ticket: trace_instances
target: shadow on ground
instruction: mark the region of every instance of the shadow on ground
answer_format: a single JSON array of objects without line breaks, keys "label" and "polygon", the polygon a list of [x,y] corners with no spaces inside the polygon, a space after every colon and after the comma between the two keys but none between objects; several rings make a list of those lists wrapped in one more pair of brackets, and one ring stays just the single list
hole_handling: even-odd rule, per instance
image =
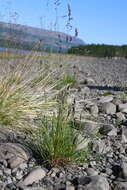
[{"label": "shadow on ground", "polygon": [[119,87],[113,86],[114,87],[104,86],[97,86],[89,85],[87,86],[91,89],[96,89],[102,91],[100,90],[104,91],[102,90],[111,91],[123,91],[127,90],[127,88],[123,87]]}]

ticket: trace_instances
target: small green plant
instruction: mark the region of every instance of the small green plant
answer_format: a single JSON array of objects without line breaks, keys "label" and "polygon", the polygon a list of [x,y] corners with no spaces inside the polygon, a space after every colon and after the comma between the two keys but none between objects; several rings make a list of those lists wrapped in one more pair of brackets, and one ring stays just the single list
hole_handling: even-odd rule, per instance
[{"label": "small green plant", "polygon": [[63,79],[63,83],[66,85],[67,84],[75,84],[76,82],[76,80],[74,76],[70,75],[65,75]]},{"label": "small green plant", "polygon": [[67,74],[63,76],[63,80],[62,78],[58,85],[55,86],[55,89],[59,90],[63,87],[67,85],[73,85],[77,82],[75,76]]},{"label": "small green plant", "polygon": [[46,117],[42,119],[40,124],[33,136],[30,138],[29,142],[29,146],[37,157],[44,163],[48,163],[52,166],[63,166],[71,163],[84,161],[86,157],[86,154],[88,154],[88,149],[83,147],[79,148],[79,145],[86,139],[82,138],[79,137],[81,137],[80,132],[80,130],[76,130],[73,126],[74,122],[70,122],[70,120],[63,112],[64,108],[63,105],[59,105],[59,107],[57,115],[53,115],[50,119]]},{"label": "small green plant", "polygon": [[103,94],[103,96],[106,96],[111,95],[110,91],[105,91]]}]

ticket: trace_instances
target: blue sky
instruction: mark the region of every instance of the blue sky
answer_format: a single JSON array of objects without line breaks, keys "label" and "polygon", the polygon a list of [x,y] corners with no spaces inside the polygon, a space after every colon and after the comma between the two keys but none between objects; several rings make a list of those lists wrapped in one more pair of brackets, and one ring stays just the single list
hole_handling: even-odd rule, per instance
[{"label": "blue sky", "polygon": [[[83,39],[87,43],[94,43],[117,44],[127,44],[127,0],[61,0],[61,4],[58,10],[58,18],[56,30],[68,32],[66,27],[65,28],[66,22],[66,18],[62,18],[63,15],[66,15],[67,11],[67,4],[69,3],[71,6],[73,18],[74,18],[72,23],[73,27],[73,31],[69,31],[70,34],[74,34],[74,28],[77,27],[79,31],[79,37]],[[33,26],[40,27],[48,29],[55,29],[54,25],[56,17],[55,9],[53,2],[56,0],[0,0],[0,21],[15,22],[21,24]],[[15,18],[15,12],[19,15]]]}]

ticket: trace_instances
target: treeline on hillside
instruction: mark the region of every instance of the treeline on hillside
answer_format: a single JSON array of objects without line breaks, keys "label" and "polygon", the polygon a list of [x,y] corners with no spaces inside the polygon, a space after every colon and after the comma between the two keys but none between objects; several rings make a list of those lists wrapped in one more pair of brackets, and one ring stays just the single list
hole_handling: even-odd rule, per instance
[{"label": "treeline on hillside", "polygon": [[68,51],[69,54],[82,55],[86,56],[103,57],[123,57],[127,58],[127,45],[117,46],[119,45],[109,45],[101,44],[103,45],[99,44],[92,44],[90,45],[83,45],[70,48]]}]

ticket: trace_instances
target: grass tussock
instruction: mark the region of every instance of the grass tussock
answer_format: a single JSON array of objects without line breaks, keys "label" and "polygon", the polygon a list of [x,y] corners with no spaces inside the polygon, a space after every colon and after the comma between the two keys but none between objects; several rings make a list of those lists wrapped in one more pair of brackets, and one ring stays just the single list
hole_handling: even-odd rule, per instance
[{"label": "grass tussock", "polygon": [[28,145],[32,150],[34,154],[35,155],[36,155],[40,162],[49,164],[52,166],[57,166],[57,167],[84,161],[89,151],[88,146],[79,148],[81,143],[83,142],[87,142],[85,138],[79,138],[81,137],[80,130],[76,130],[74,126],[73,117],[68,117],[67,111],[64,107],[64,106],[63,102],[62,104],[58,104],[58,110],[57,114],[52,115],[52,117],[43,117],[35,132],[29,140]]},{"label": "grass tussock", "polygon": [[55,90],[51,90],[57,85],[62,75],[60,70],[53,68],[52,63],[48,66],[43,64],[41,66],[37,64],[40,60],[38,62],[36,54],[35,55],[31,55],[25,56],[23,60],[18,59],[14,61],[10,59],[6,62],[2,61],[0,63],[0,123],[1,127],[5,127],[3,126],[14,128],[19,128],[23,129],[31,127],[33,124],[33,120],[38,117],[38,115],[42,114],[47,111],[48,115],[56,103],[55,95],[59,92]]}]

